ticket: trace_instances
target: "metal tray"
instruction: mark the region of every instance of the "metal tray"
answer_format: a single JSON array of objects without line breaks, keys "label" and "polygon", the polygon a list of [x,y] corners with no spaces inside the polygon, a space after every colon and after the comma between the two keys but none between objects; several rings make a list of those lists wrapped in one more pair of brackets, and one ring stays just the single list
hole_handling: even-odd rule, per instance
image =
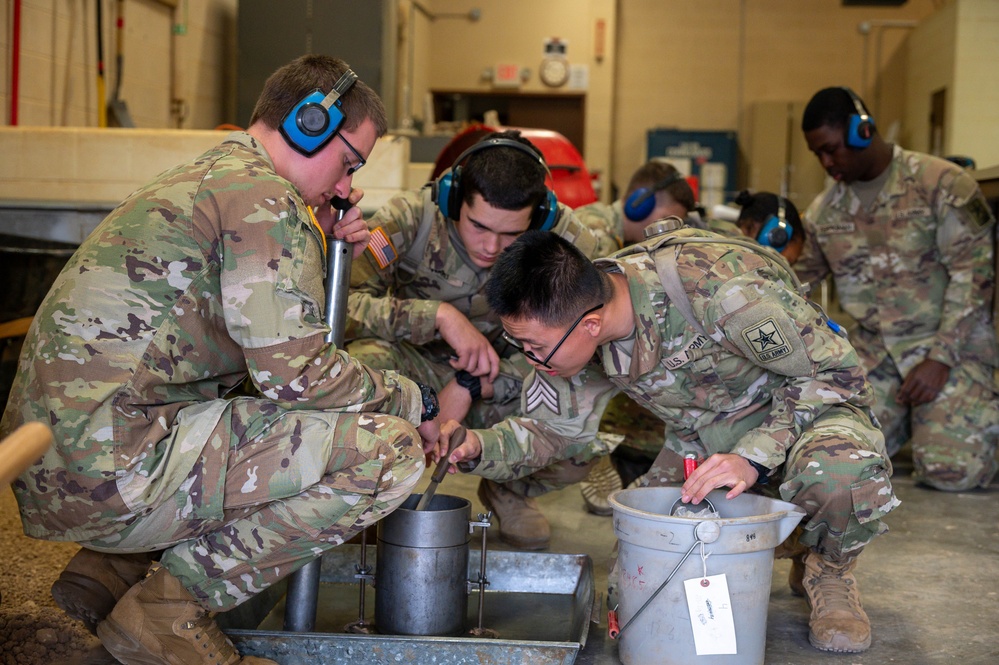
[{"label": "metal tray", "polygon": [[[585,644],[594,606],[594,584],[591,558],[586,555],[487,551],[487,578],[489,582],[485,597],[483,627],[499,632],[499,638],[407,636],[345,633],[344,626],[358,619],[359,587],[354,578],[355,567],[360,561],[360,545],[343,545],[323,556],[315,633],[283,632],[285,584],[275,585],[234,610],[217,616],[218,622],[243,654],[271,658],[284,665],[311,664],[321,662],[373,665],[397,665],[401,663],[432,663],[436,665],[547,665],[572,665]],[[477,626],[478,590],[473,590],[469,597],[468,628]],[[480,550],[472,549],[469,558],[469,579],[478,579]],[[369,587],[365,602],[365,621],[373,621],[375,592]],[[372,563],[377,584],[376,546],[368,545],[367,561]]]}]

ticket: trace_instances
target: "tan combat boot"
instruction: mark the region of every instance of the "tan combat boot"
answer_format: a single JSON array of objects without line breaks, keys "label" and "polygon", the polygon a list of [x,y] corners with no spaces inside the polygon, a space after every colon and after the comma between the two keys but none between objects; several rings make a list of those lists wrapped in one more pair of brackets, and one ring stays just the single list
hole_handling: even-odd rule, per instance
[{"label": "tan combat boot", "polygon": [[122,554],[104,553],[82,548],[69,562],[51,588],[53,598],[58,606],[69,616],[84,623],[91,633],[96,634],[96,626],[104,620],[124,594],[134,585],[144,578],[156,553]]},{"label": "tan combat boot", "polygon": [[518,495],[503,485],[488,479],[483,478],[479,485],[477,493],[484,506],[499,520],[499,535],[501,540],[517,548],[525,550],[541,550],[549,547],[551,534],[549,523],[539,508],[535,499]]},{"label": "tan combat boot", "polygon": [[811,551],[805,556],[803,584],[811,609],[809,641],[818,650],[853,653],[865,651],[871,644],[870,621],[861,605],[857,582],[853,573],[857,559],[856,554],[835,558],[823,556]]},{"label": "tan combat boot", "polygon": [[612,515],[613,510],[608,500],[609,494],[622,488],[621,477],[613,466],[609,456],[605,456],[592,468],[586,479],[580,483],[580,488],[587,510],[595,515],[606,516]]},{"label": "tan combat boot", "polygon": [[224,635],[213,618],[166,568],[161,567],[126,593],[103,622],[98,625],[97,632],[105,648],[116,658],[125,663],[139,663],[143,665],[277,665],[274,661],[255,657],[241,657],[230,640]]}]

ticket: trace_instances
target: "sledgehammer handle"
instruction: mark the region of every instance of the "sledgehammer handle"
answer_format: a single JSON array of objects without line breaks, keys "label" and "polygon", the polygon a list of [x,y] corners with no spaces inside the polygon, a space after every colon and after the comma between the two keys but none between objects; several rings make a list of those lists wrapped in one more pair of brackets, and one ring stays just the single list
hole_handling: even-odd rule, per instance
[{"label": "sledgehammer handle", "polygon": [[48,426],[40,422],[30,422],[21,426],[0,442],[0,487],[10,484],[24,471],[43,456],[53,441],[53,435]]}]

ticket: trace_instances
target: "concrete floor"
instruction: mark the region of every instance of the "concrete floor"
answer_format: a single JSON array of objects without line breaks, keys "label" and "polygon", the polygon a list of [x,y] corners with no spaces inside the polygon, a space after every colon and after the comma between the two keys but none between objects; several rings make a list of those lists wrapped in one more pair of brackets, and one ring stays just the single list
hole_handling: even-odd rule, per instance
[{"label": "concrete floor", "polygon": [[[830,654],[813,649],[807,640],[809,610],[805,600],[792,595],[786,583],[790,561],[776,560],[768,616],[766,665],[817,665],[898,663],[908,665],[959,663],[963,665],[996,665],[999,661],[999,480],[985,490],[948,494],[916,486],[910,478],[911,462],[903,452],[895,464],[894,488],[903,505],[886,518],[891,531],[867,547],[856,570],[863,602],[872,623],[872,647],[862,654]],[[607,561],[615,542],[610,517],[599,517],[586,512],[578,487],[571,487],[538,499],[553,528],[551,552],[588,554],[593,560],[597,595],[606,592]],[[606,608],[602,608],[600,625],[591,624],[589,643],[576,660],[577,665],[618,663],[617,644],[606,639]],[[462,496],[472,501],[473,514],[484,509],[475,495],[478,477],[448,476],[437,493]],[[488,540],[490,549],[509,550],[493,528]]]}]

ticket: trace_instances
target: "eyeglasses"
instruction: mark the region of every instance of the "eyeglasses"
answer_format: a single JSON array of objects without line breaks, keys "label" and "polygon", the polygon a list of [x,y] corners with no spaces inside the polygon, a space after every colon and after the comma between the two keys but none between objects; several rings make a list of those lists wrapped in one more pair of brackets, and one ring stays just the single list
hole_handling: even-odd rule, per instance
[{"label": "eyeglasses", "polygon": [[568,329],[543,360],[539,358],[531,351],[525,349],[523,343],[511,336],[505,331],[501,334],[504,340],[523,354],[532,361],[550,369],[548,362],[554,355],[560,347],[585,316],[602,308],[604,304],[599,304],[583,312]]},{"label": "eyeglasses", "polygon": [[357,164],[348,168],[346,175],[352,175],[366,164],[366,160],[361,155],[341,133],[337,132],[337,135],[354,155],[357,160]]}]

